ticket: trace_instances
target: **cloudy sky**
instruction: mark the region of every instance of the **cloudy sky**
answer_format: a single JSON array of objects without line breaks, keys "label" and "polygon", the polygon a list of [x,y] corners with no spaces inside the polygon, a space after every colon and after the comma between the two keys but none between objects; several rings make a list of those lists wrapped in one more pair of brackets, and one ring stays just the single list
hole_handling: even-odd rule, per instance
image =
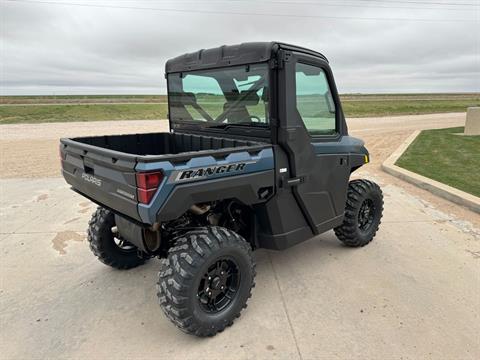
[{"label": "cloudy sky", "polygon": [[480,0],[258,0],[132,1],[128,0],[106,1],[82,0],[0,0],[1,42],[0,46],[1,80],[0,95],[27,94],[154,94],[165,93],[164,64],[167,58],[199,49],[243,42],[276,40],[311,48],[323,53],[330,59],[340,93],[405,92],[480,92]]}]

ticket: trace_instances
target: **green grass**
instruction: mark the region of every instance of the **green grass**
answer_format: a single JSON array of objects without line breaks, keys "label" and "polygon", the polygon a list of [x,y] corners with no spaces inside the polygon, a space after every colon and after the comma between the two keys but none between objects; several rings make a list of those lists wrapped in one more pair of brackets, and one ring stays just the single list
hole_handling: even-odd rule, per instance
[{"label": "green grass", "polygon": [[[167,107],[165,95],[86,95],[82,96],[4,96],[0,97],[0,124],[54,122],[87,121],[130,119],[165,119],[167,115]],[[464,112],[470,106],[480,106],[480,94],[347,94],[341,96],[344,113],[348,117],[390,116],[395,115],[420,114],[454,112]],[[134,103],[121,104],[121,102],[136,102]],[[223,110],[223,104],[219,108]],[[91,104],[97,102],[102,104]]]},{"label": "green grass", "polygon": [[0,124],[29,123],[56,122],[85,121],[118,120],[135,120],[165,119],[167,111],[167,104],[91,104],[89,105],[33,105],[23,106],[19,105],[11,106],[0,106]]},{"label": "green grass", "polygon": [[463,133],[463,127],[440,129],[422,131],[421,133],[397,162],[396,165],[416,173],[430,178],[466,192],[480,197],[480,136],[467,136],[455,135],[455,133]]},{"label": "green grass", "polygon": [[465,112],[468,106],[480,106],[480,97],[472,99],[440,100],[401,100],[397,99],[391,100],[352,100],[346,100],[342,101],[342,107],[346,116],[351,117],[387,116],[396,115],[421,114],[455,112]]}]

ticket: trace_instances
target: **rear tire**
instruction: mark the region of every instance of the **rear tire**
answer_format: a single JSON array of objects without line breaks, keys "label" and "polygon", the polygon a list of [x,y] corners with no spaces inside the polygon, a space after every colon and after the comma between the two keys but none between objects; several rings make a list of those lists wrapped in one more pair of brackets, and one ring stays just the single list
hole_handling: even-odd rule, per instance
[{"label": "rear tire", "polygon": [[94,255],[103,263],[117,269],[129,269],[144,264],[148,257],[146,254],[140,253],[136,247],[131,244],[120,239],[113,234],[112,229],[115,225],[114,213],[102,207],[98,207],[94,213],[89,223],[89,227],[87,232],[90,248]]},{"label": "rear tire", "polygon": [[175,240],[175,245],[169,251],[167,259],[162,259],[162,263],[157,286],[159,302],[163,311],[170,320],[184,332],[202,337],[215,335],[234,323],[234,319],[238,317],[251,295],[251,290],[254,285],[255,265],[251,252],[251,248],[247,241],[234,232],[222,227],[212,226],[197,229],[189,232]]},{"label": "rear tire", "polygon": [[360,180],[352,180],[349,184],[346,203],[345,216],[342,224],[334,229],[337,238],[346,245],[352,247],[361,247],[366,245],[371,242],[377,231],[380,224],[383,213],[383,195],[379,186],[371,181],[362,179]]}]

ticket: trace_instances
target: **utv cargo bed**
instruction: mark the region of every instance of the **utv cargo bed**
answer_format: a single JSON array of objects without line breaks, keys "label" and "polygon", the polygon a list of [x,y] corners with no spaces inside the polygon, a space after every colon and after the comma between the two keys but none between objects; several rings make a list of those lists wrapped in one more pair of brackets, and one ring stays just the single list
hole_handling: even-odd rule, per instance
[{"label": "utv cargo bed", "polygon": [[83,148],[92,150],[107,155],[111,153],[112,157],[119,156],[124,159],[141,158],[142,161],[157,161],[165,158],[181,160],[191,158],[192,156],[201,155],[214,152],[218,155],[231,152],[234,147],[237,150],[252,150],[256,148],[263,148],[268,145],[257,142],[181,133],[168,133],[151,133],[86,137],[82,137],[70,139],[61,139],[62,144],[73,146],[78,143]]},{"label": "utv cargo bed", "polygon": [[[183,167],[191,169],[199,166],[226,165],[251,160],[263,150],[271,147],[271,145],[257,142],[182,133],[155,133],[68,138],[61,139],[60,151],[62,162],[62,171],[65,178],[74,190],[103,206],[129,217],[139,222],[147,222],[146,218],[141,216],[137,205],[143,201],[138,195],[137,173],[148,172],[157,170],[162,173],[162,180],[166,180],[168,174]],[[232,158],[231,154],[239,154]],[[151,213],[150,218],[148,222],[152,222]]]}]

